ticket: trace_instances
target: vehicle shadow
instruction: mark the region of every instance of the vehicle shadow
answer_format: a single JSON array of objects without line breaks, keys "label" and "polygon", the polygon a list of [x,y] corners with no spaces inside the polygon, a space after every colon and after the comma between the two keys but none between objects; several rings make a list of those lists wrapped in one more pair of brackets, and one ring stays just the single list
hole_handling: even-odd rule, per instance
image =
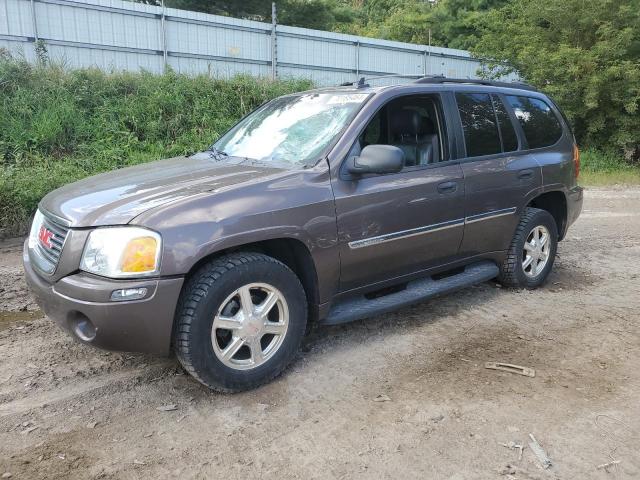
[{"label": "vehicle shadow", "polygon": [[435,297],[413,305],[402,308],[396,311],[340,325],[315,325],[312,330],[303,341],[302,351],[305,356],[315,355],[338,339],[342,345],[359,344],[383,333],[387,335],[403,334],[409,335],[426,324],[444,321],[450,317],[455,317],[464,312],[468,312],[493,300],[500,294],[502,289],[494,282],[488,282],[445,295]]}]

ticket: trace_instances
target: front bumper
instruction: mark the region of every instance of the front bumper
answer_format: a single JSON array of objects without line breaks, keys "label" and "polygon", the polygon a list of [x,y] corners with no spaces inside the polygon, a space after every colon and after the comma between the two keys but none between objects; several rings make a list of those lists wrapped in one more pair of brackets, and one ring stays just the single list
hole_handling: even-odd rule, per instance
[{"label": "front bumper", "polygon": [[[111,280],[80,272],[62,278],[52,284],[43,279],[34,269],[29,258],[27,241],[24,243],[23,262],[27,282],[38,304],[46,315],[54,320],[64,329],[81,342],[109,350],[151,353],[169,355],[174,315],[184,278],[137,280]],[[147,287],[147,295],[140,300],[116,302],[110,300],[111,294],[115,289]]]}]

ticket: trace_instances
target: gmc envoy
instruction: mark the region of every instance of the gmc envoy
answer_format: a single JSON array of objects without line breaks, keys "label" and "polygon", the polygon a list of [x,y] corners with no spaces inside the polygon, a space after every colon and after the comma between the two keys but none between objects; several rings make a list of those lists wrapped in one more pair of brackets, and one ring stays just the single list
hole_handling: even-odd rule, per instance
[{"label": "gmc envoy", "polygon": [[507,287],[536,288],[546,280],[554,262],[557,246],[581,211],[583,193],[577,182],[580,155],[566,117],[546,95],[525,84],[427,77],[402,85],[371,87],[363,80],[353,84],[298,93],[274,99],[243,118],[206,151],[190,156],[159,161],[92,176],[49,193],[40,203],[22,256],[27,279],[43,311],[81,342],[107,349],[168,354],[173,350],[184,368],[205,385],[220,392],[251,389],[275,377],[292,361],[310,324],[337,324],[380,314],[473,284],[494,279]]}]

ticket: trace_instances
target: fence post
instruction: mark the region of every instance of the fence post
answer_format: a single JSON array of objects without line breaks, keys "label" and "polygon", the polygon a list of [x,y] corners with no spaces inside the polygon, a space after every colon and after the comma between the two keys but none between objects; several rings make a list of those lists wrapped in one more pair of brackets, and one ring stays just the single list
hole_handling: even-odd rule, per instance
[{"label": "fence post", "polygon": [[35,0],[30,0],[31,12],[34,40],[36,42],[38,42],[39,38],[38,34],[37,25],[35,6]]},{"label": "fence post", "polygon": [[355,64],[356,76],[355,80],[358,81],[359,79],[360,73],[359,68],[360,46],[360,42],[358,39],[355,43]]},{"label": "fence post", "polygon": [[431,42],[431,28],[429,28],[428,33],[428,63],[429,67],[428,70],[428,74],[430,75],[432,74],[431,61],[431,49],[432,51]]},{"label": "fence post", "polygon": [[276,3],[272,1],[272,17],[271,40],[271,56],[272,78],[274,81],[277,77],[277,16]]},{"label": "fence post", "polygon": [[165,4],[163,0],[161,2],[161,7],[162,11],[161,16],[161,30],[162,38],[163,60],[163,71],[166,72],[167,68],[167,48],[166,33]]}]

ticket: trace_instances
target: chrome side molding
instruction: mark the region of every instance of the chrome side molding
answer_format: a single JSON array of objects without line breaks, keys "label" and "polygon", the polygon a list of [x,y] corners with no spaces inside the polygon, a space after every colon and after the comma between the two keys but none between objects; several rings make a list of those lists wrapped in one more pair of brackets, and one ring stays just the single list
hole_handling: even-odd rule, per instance
[{"label": "chrome side molding", "polygon": [[405,230],[354,241],[348,243],[349,249],[357,249],[380,244],[401,239],[404,239],[419,235],[427,234],[472,223],[497,218],[502,216],[515,214],[518,207],[511,207],[509,208],[491,211],[462,218],[411,229]]}]

